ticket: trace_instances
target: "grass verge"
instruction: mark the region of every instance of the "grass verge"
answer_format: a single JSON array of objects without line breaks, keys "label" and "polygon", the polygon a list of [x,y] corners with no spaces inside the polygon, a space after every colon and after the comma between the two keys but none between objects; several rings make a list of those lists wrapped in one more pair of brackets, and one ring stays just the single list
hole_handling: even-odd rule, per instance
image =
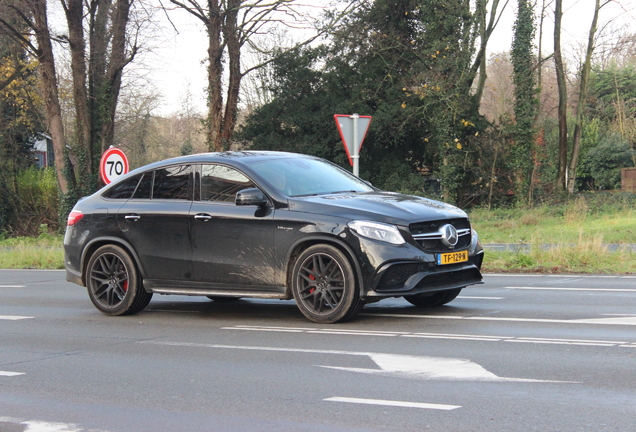
[{"label": "grass verge", "polygon": [[628,250],[620,250],[610,253],[599,237],[595,240],[589,241],[582,241],[572,245],[557,245],[546,249],[537,244],[533,244],[529,252],[510,252],[486,251],[482,268],[482,272],[543,273],[568,273],[591,274],[636,274],[636,253]]},{"label": "grass verge", "polygon": [[42,234],[36,238],[26,237],[20,237],[0,240],[0,268],[7,269],[64,269],[63,237],[46,234]]}]

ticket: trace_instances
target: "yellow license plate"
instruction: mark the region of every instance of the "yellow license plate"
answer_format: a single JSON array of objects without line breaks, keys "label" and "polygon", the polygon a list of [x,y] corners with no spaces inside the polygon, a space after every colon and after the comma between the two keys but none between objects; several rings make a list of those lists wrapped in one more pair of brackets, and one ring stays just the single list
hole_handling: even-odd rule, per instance
[{"label": "yellow license plate", "polygon": [[443,265],[459,263],[463,262],[468,261],[468,251],[466,250],[464,251],[453,252],[451,253],[437,254],[437,265]]}]

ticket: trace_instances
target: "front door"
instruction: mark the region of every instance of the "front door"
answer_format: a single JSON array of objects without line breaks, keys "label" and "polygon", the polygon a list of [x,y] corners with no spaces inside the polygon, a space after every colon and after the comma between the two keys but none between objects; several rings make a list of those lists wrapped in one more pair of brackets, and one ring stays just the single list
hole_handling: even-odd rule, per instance
[{"label": "front door", "polygon": [[285,279],[275,254],[273,238],[274,234],[273,209],[254,206],[238,206],[234,204],[236,192],[248,188],[255,187],[251,180],[239,171],[231,167],[215,164],[205,164],[200,167],[200,173],[197,177],[195,192],[195,200],[190,211],[190,223],[192,236],[193,268],[195,281],[224,285],[229,288],[239,289],[244,286],[253,289],[273,290],[285,284]]}]

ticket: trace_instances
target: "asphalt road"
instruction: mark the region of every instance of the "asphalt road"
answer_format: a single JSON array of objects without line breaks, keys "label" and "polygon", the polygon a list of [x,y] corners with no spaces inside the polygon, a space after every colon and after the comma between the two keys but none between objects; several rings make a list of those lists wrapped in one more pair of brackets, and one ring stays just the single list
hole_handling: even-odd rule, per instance
[{"label": "asphalt road", "polygon": [[84,289],[66,282],[62,271],[24,271],[0,270],[0,431],[59,432],[82,431],[440,431],[636,431],[636,276],[565,276],[485,275],[486,284],[465,289],[460,297],[445,307],[418,310],[400,298],[367,305],[356,321],[324,327],[307,321],[290,301],[245,300],[221,304],[197,297],[155,296],[146,311],[130,317],[105,317],[92,306]]}]

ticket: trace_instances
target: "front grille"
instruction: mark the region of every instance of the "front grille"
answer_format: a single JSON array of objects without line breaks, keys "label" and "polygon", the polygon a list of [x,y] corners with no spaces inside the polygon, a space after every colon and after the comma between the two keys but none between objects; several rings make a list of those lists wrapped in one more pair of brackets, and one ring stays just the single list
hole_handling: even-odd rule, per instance
[{"label": "front grille", "polygon": [[461,218],[459,219],[449,219],[415,223],[410,225],[409,230],[412,236],[417,236],[423,234],[429,234],[437,232],[443,225],[450,224],[454,226],[457,231],[463,230],[464,234],[459,236],[457,244],[452,249],[444,245],[440,239],[415,239],[417,244],[424,250],[428,252],[447,252],[453,250],[459,250],[467,248],[470,244],[471,240],[469,219]]},{"label": "front grille", "polygon": [[442,226],[446,224],[450,224],[454,226],[457,230],[462,229],[470,229],[470,224],[468,220],[469,219],[462,218],[458,219],[449,219],[433,221],[415,223],[410,225],[409,229],[412,235],[422,234],[426,234],[437,231]]}]

